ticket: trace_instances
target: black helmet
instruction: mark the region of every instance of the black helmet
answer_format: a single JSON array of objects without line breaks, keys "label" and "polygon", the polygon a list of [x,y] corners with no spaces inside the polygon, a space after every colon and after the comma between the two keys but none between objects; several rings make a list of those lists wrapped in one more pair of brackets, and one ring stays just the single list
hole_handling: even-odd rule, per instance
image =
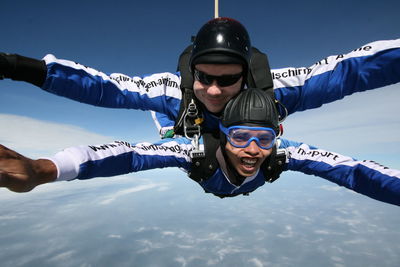
[{"label": "black helmet", "polygon": [[221,122],[223,126],[228,127],[235,125],[241,125],[256,126],[269,127],[275,130],[276,134],[279,135],[279,114],[277,110],[275,100],[263,90],[254,88],[250,88],[240,93],[237,97],[236,97],[228,102],[223,113]]},{"label": "black helmet", "polygon": [[251,45],[249,36],[244,26],[237,21],[230,18],[226,18],[222,17],[211,20],[204,25],[202,27],[197,34],[193,44],[193,48],[190,60],[191,69],[193,69],[195,65],[200,63],[217,64],[240,64],[244,66],[245,71],[247,71],[249,65],[251,54]]}]

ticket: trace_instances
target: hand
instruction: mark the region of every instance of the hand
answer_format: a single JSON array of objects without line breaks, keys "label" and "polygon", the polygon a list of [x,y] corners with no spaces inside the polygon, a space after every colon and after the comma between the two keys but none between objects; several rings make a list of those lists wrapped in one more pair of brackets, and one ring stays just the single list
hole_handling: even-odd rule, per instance
[{"label": "hand", "polygon": [[1,52],[0,53],[0,80],[3,79],[4,79],[6,71],[7,71],[8,63],[6,59],[6,54],[5,54]]},{"label": "hand", "polygon": [[0,146],[0,187],[5,187],[14,192],[26,192],[30,191],[38,185],[41,184],[50,182],[55,180],[57,176],[57,169],[52,161],[43,159],[35,160],[30,159],[20,154],[1,145]]}]

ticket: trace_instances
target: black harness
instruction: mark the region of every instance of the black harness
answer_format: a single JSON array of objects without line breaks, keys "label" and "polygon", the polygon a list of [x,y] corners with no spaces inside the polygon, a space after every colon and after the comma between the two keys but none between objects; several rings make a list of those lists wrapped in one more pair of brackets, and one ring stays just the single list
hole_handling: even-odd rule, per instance
[{"label": "black harness", "polygon": [[[199,183],[204,181],[211,177],[220,166],[216,155],[217,151],[221,144],[219,136],[215,133],[204,133],[203,138],[205,149],[205,157],[197,158],[192,159],[192,168],[188,175],[191,179]],[[264,175],[266,182],[271,183],[278,179],[280,175],[283,171],[286,160],[286,155],[284,150],[278,149],[276,145],[273,148],[270,156],[266,158],[260,168]],[[235,182],[242,178],[232,167],[226,166],[228,167],[226,175],[231,182],[235,184]],[[222,195],[213,193],[215,195],[222,198],[227,197],[232,197],[243,193],[236,194]],[[242,194],[247,196],[250,192]]]},{"label": "black harness", "polygon": [[[185,117],[187,111],[190,104],[193,103],[196,107],[198,111],[196,116],[191,119],[186,121],[190,128],[188,129],[197,128],[192,125],[200,125],[193,121],[197,120],[201,125],[202,119],[201,104],[194,95],[193,88],[193,84],[194,80],[190,68],[189,62],[193,45],[189,45],[180,55],[178,65],[178,70],[181,74],[181,82],[180,86],[182,93],[182,99],[180,109],[178,115],[178,119],[175,124],[174,129],[174,134],[185,135],[184,129]],[[245,82],[249,88],[260,88],[272,96],[274,96],[273,89],[273,83],[267,55],[263,53],[256,48],[252,46],[252,54],[248,71]],[[202,134],[204,132],[202,128],[201,130]]]},{"label": "black harness", "polygon": [[[192,168],[189,177],[197,182],[201,182],[211,177],[219,166],[216,156],[216,152],[220,144],[219,134],[205,131],[201,125],[203,118],[202,110],[203,106],[194,95],[193,88],[194,81],[189,62],[192,50],[192,45],[188,45],[179,57],[178,70],[181,74],[181,81],[182,99],[177,121],[175,123],[174,130],[174,134],[185,136],[195,142],[195,149],[191,152],[192,164]],[[270,70],[269,63],[267,55],[263,53],[256,48],[252,46],[252,54],[248,71],[245,82],[248,88],[260,88],[269,94],[274,97],[272,76]],[[279,153],[275,146],[271,154],[264,162],[261,167],[267,182],[272,182],[279,178],[280,173],[283,171],[283,167],[286,159],[285,153]],[[198,140],[202,134],[204,145],[204,150],[199,149]],[[285,109],[281,103],[276,100],[278,109]]]}]

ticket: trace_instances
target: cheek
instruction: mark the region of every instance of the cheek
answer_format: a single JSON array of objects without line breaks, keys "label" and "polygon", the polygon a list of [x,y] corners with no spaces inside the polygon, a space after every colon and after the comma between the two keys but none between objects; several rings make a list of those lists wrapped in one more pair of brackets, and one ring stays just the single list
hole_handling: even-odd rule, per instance
[{"label": "cheek", "polygon": [[236,159],[237,161],[237,156],[240,150],[240,149],[233,147],[228,141],[225,148],[226,152],[226,153],[228,157],[231,162],[235,162]]},{"label": "cheek", "polygon": [[264,160],[269,156],[271,155],[272,151],[272,149],[267,149],[269,150],[262,149],[261,152],[262,150],[263,160]]},{"label": "cheek", "polygon": [[199,81],[195,80],[193,84],[193,89],[196,90],[201,90],[202,89],[202,85]]},{"label": "cheek", "polygon": [[239,93],[241,89],[240,84],[242,83],[238,83],[232,86],[228,87],[225,89],[226,95],[230,96],[231,98],[235,96]]},{"label": "cheek", "polygon": [[204,92],[204,88],[200,82],[196,81],[195,81],[193,85],[193,91],[195,95],[195,96],[199,98],[199,95],[201,98],[201,96]]}]

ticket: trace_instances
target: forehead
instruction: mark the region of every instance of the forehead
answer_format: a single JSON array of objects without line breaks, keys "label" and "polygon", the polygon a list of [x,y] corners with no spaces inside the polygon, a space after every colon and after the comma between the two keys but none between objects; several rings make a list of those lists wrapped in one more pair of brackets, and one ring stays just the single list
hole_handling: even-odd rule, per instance
[{"label": "forehead", "polygon": [[216,76],[228,74],[235,74],[239,73],[243,71],[243,66],[239,64],[198,64],[194,67],[198,70],[206,73],[212,75],[216,75]]}]

